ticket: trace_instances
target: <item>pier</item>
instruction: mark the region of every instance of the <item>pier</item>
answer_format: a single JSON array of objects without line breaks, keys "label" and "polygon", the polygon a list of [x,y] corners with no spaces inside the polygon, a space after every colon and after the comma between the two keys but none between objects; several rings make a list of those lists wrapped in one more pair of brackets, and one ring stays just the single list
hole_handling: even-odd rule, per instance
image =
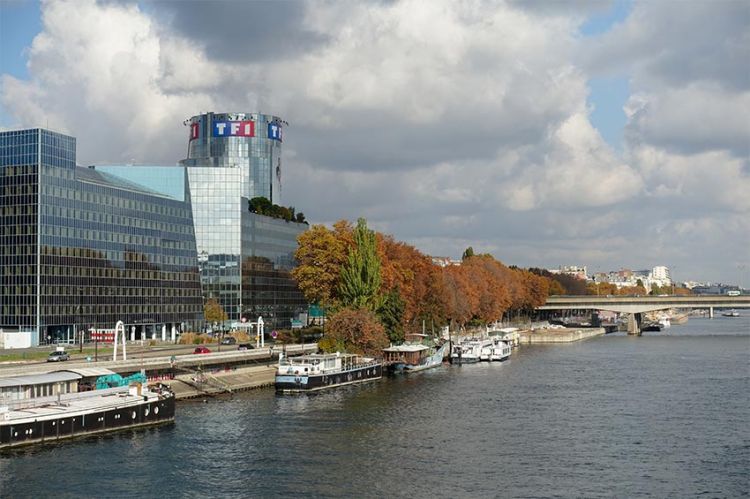
[{"label": "pier", "polygon": [[605,335],[605,329],[601,327],[597,328],[570,328],[525,330],[520,332],[520,344],[539,344],[562,343],[568,343]]}]

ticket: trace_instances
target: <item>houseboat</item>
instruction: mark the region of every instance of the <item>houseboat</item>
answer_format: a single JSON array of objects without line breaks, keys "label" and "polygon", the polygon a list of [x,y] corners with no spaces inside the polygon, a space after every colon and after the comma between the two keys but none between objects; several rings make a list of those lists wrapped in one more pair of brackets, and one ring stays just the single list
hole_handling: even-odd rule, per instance
[{"label": "houseboat", "polygon": [[312,354],[293,357],[280,356],[275,381],[276,392],[287,393],[296,393],[317,391],[340,386],[376,380],[382,378],[383,366],[382,361],[353,354],[337,353],[330,354]]},{"label": "houseboat", "polygon": [[500,338],[495,338],[492,344],[489,361],[503,361],[509,358],[512,352],[511,342]]},{"label": "houseboat", "polygon": [[519,328],[515,327],[504,327],[506,328],[495,329],[489,330],[487,334],[490,337],[494,339],[499,338],[508,343],[513,348],[520,346],[520,332]]},{"label": "houseboat", "polygon": [[449,344],[447,342],[441,345],[432,345],[420,343],[405,343],[401,345],[391,346],[383,350],[383,360],[390,370],[397,372],[413,372],[440,366],[447,353]]},{"label": "houseboat", "polygon": [[488,339],[484,339],[468,338],[454,345],[451,357],[453,362],[466,363],[475,363],[480,361],[484,349],[492,344],[492,341]]},{"label": "houseboat", "polygon": [[81,374],[63,371],[44,374],[7,378],[0,378],[0,450],[33,444],[56,442],[76,437],[173,422],[175,411],[175,399],[173,393],[165,387],[150,389],[139,383],[128,386],[82,392],[77,389]]}]

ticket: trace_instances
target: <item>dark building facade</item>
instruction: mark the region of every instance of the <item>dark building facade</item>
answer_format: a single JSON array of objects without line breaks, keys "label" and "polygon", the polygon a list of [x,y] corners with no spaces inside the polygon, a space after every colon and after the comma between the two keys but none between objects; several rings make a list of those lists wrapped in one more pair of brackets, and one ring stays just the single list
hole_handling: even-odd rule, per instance
[{"label": "dark building facade", "polygon": [[193,221],[186,175],[184,200],[169,196],[104,171],[76,166],[75,138],[42,129],[0,132],[0,294],[0,329],[32,335],[32,345],[48,341],[77,342],[82,338],[76,333],[91,328],[114,328],[116,321],[123,321],[132,338],[171,338],[183,328],[196,329],[202,320],[202,302]]},{"label": "dark building facade", "polygon": [[307,224],[286,221],[252,213],[249,200],[255,197],[264,197],[275,203],[280,203],[282,120],[275,116],[253,113],[207,113],[190,118],[185,122],[190,128],[187,158],[180,162],[188,172],[198,255],[204,299],[216,299],[222,306],[231,322],[241,320],[254,321],[261,315],[268,327],[289,328],[292,321],[307,312],[307,304],[290,273],[295,264],[294,253],[297,248],[297,236],[308,229]]}]

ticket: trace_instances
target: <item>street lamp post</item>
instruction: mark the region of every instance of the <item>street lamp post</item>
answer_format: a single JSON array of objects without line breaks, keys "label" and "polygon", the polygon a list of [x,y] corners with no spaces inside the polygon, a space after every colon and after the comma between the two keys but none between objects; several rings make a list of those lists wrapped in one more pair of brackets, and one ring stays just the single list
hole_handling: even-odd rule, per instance
[{"label": "street lamp post", "polygon": [[83,288],[79,286],[77,289],[76,297],[77,301],[76,308],[76,315],[74,327],[74,333],[78,334],[79,344],[79,352],[82,353],[83,343],[83,331],[78,332],[76,326],[80,321],[81,299],[81,295]]}]

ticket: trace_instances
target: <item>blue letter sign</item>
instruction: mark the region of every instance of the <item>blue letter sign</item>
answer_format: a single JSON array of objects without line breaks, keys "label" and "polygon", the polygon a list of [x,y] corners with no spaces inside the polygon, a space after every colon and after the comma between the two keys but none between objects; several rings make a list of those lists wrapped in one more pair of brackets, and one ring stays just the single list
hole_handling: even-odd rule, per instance
[{"label": "blue letter sign", "polygon": [[274,140],[282,141],[282,128],[281,124],[277,123],[268,123],[268,138]]}]

